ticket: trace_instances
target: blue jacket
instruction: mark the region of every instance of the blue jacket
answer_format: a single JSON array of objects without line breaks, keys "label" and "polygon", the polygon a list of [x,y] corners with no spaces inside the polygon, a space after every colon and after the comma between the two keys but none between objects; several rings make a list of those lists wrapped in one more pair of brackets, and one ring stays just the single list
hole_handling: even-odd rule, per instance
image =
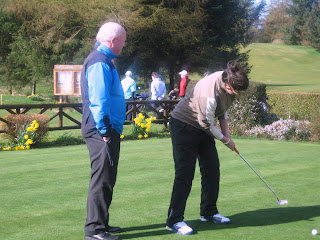
[{"label": "blue jacket", "polygon": [[97,129],[102,136],[110,136],[113,128],[120,134],[122,133],[126,114],[124,94],[118,73],[111,60],[117,57],[110,49],[103,44],[100,44],[97,48],[92,51],[86,59],[83,66],[81,77],[81,91],[83,104],[82,133],[83,137],[90,137]]}]

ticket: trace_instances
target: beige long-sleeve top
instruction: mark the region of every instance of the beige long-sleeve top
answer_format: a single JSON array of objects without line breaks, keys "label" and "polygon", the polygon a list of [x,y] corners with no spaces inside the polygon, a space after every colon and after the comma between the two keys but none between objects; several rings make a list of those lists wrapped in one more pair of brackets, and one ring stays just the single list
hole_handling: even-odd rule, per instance
[{"label": "beige long-sleeve top", "polygon": [[196,84],[194,88],[187,92],[186,96],[181,100],[175,108],[171,115],[174,118],[191,125],[197,128],[202,129],[211,135],[220,140],[223,138],[223,134],[221,132],[216,126],[216,119],[227,119],[227,115],[226,111],[231,105],[233,101],[235,96],[227,93],[225,89],[225,83],[223,83],[222,78],[223,71],[218,71],[202,79]]}]

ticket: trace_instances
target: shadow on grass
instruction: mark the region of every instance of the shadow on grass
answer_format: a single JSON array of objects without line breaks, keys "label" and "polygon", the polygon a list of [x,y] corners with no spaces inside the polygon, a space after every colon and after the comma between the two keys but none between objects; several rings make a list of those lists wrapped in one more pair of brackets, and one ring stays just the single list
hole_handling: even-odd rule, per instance
[{"label": "shadow on grass", "polygon": [[312,85],[314,84],[266,84],[266,86],[275,87],[284,87],[297,86]]},{"label": "shadow on grass", "polygon": [[[295,207],[284,207],[264,209],[239,213],[228,217],[232,220],[232,224],[214,224],[210,222],[202,222],[198,219],[194,220],[186,221],[187,224],[194,229],[195,233],[203,231],[216,230],[222,229],[233,228],[259,226],[264,226],[281,224],[300,221],[313,221],[312,218],[320,216],[320,205],[315,206]],[[139,226],[131,227],[123,229],[124,231],[121,235],[121,239],[127,239],[147,237],[161,235],[173,234],[165,229],[165,222],[160,224],[154,224]]]},{"label": "shadow on grass", "polygon": [[132,227],[126,228],[123,229],[123,233],[120,235],[121,239],[129,239],[136,238],[147,237],[163,235],[171,234],[173,233],[168,231],[164,228],[166,227],[165,223],[160,223],[162,224],[154,224],[139,226]]}]

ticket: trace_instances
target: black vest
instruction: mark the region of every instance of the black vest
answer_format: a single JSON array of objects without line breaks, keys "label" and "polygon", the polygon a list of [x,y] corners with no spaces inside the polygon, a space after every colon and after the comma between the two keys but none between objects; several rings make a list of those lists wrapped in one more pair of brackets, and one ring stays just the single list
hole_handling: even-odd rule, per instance
[{"label": "black vest", "polygon": [[82,135],[84,138],[92,136],[97,131],[96,124],[89,108],[90,104],[88,93],[88,83],[86,77],[87,68],[94,64],[100,62],[107,64],[111,69],[115,68],[113,64],[106,55],[94,49],[88,56],[85,61],[83,65],[81,76],[81,93],[83,106],[82,107],[82,112],[83,110],[81,129]]}]

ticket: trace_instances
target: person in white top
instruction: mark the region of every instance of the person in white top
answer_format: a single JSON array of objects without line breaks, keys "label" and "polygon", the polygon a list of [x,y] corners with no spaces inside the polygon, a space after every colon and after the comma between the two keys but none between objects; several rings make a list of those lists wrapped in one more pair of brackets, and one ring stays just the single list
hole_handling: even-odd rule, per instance
[{"label": "person in white top", "polygon": [[151,92],[151,100],[160,100],[164,99],[164,98],[166,94],[166,88],[165,84],[161,79],[159,76],[159,74],[155,72],[153,72],[152,75]]},{"label": "person in white top", "polygon": [[[121,83],[124,93],[125,100],[134,100],[135,98],[136,87],[136,83],[134,79],[132,79],[132,73],[131,71],[127,71],[125,74],[126,78],[124,78],[121,82]],[[132,112],[126,115],[126,120],[132,120]],[[132,108],[132,104],[126,104],[126,112],[127,112]]]},{"label": "person in white top", "polygon": [[[158,73],[157,72],[153,72],[152,75],[152,80],[150,89],[151,91],[151,100],[161,100],[165,98],[166,92],[166,88],[165,84],[161,79]],[[159,112],[161,112],[161,108],[159,104],[158,103],[154,103],[150,105],[157,110]],[[157,113],[155,113],[152,115],[158,118],[162,117]]]},{"label": "person in white top", "polygon": [[133,99],[135,98],[136,87],[136,83],[134,79],[132,79],[132,73],[131,71],[127,71],[125,74],[126,78],[124,78],[121,82],[124,91],[124,95],[126,100]]}]

